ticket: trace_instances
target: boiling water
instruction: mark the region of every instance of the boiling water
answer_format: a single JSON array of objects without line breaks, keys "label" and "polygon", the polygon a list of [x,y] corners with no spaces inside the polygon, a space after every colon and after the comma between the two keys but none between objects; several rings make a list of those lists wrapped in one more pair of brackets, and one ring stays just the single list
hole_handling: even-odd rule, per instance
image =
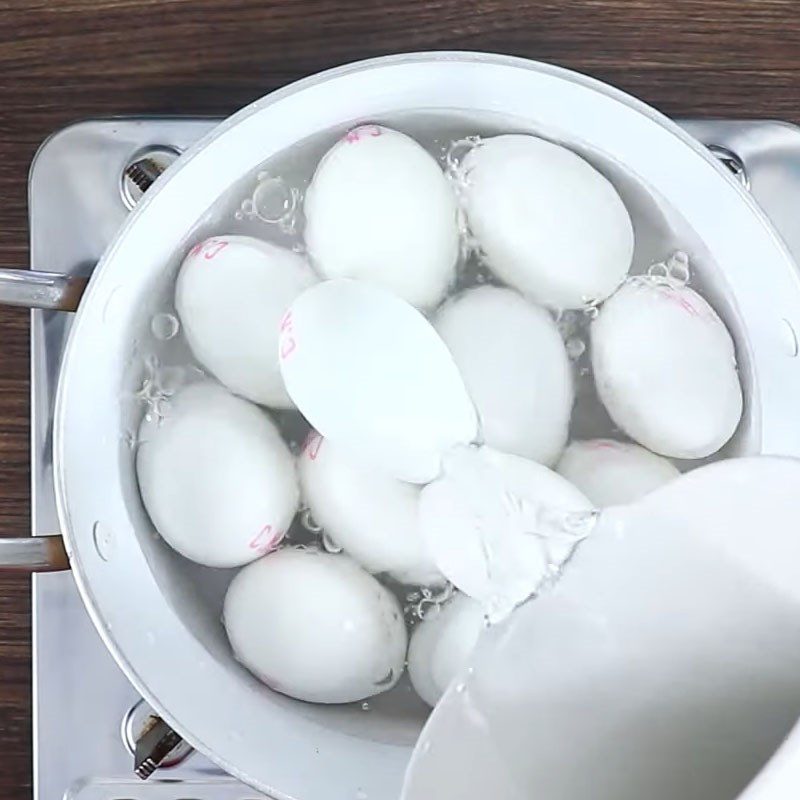
[{"label": "boiling water", "polygon": [[[143,315],[134,353],[138,366],[123,400],[131,405],[132,427],[122,436],[129,458],[136,445],[135,426],[142,415],[168,415],[170,398],[181,384],[202,378],[206,374],[188,349],[174,307],[174,281],[184,256],[192,244],[213,235],[234,234],[253,236],[304,253],[302,200],[319,160],[347,129],[339,128],[322,132],[274,156],[236,184],[213,205],[186,238],[186,246],[164,269],[162,285],[155,287]],[[688,281],[716,307],[737,337],[736,312],[728,305],[716,266],[710,262],[704,247],[680,216],[619,164],[572,141],[571,146],[614,182],[632,217],[636,239],[632,275],[651,274],[651,279]],[[456,112],[413,111],[371,121],[408,133],[438,159],[458,187],[460,161],[477,138],[512,132],[537,132],[558,140],[557,132],[532,130],[516,121],[488,116],[477,118]],[[233,572],[199,567],[168,551],[153,557],[159,564],[159,582],[183,598],[173,606],[182,610],[189,595],[198,611],[185,621],[221,660],[229,653],[219,620],[222,599]],[[588,326],[597,309],[560,314],[558,322],[574,367],[576,401],[570,425],[570,438],[621,437],[596,396],[588,352]],[[363,714],[359,703],[352,707],[363,718],[381,718],[380,725],[367,728],[342,710],[304,707],[323,723],[367,737],[404,744],[413,743],[425,713],[405,681],[391,692],[369,700],[370,714]],[[384,581],[401,599],[409,626],[436,613],[452,594],[451,586],[437,592],[426,588],[404,587]],[[475,245],[465,237],[453,293],[470,286],[498,282],[482,263]],[[286,536],[293,543],[337,552],[340,546],[303,510]],[[309,427],[296,411],[270,411],[288,444],[298,453]],[[747,370],[747,352],[739,338],[739,357]]]}]

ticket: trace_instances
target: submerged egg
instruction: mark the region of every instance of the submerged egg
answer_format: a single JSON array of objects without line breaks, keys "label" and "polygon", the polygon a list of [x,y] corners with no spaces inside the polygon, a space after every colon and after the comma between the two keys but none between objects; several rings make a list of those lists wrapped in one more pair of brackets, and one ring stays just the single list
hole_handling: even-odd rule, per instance
[{"label": "submerged egg", "polygon": [[565,347],[554,321],[548,312],[526,300],[513,290],[484,286],[463,292],[441,308],[434,320],[435,328],[450,350],[480,417],[484,442],[502,451],[512,453],[547,464],[553,464],[565,446],[573,398],[571,368]]},{"label": "submerged egg", "polygon": [[680,475],[678,469],[668,460],[634,444],[620,442],[608,439],[594,439],[592,440],[571,442],[564,452],[556,468],[557,472],[583,492],[597,508],[633,502]]},{"label": "submerged egg", "polygon": [[343,703],[361,700],[392,688],[403,672],[407,637],[401,610],[396,598],[348,557],[288,548],[269,555],[243,569],[232,581],[225,598],[223,613],[225,627],[236,658],[268,686],[291,697],[316,703]]},{"label": "submerged egg", "polygon": [[424,484],[440,473],[442,455],[457,443],[471,442],[477,435],[477,415],[462,378],[447,347],[423,315],[406,302],[379,287],[360,281],[341,279],[321,282],[302,293],[293,303],[281,326],[280,347],[281,369],[288,392],[303,415],[323,436],[352,455],[402,480]]},{"label": "submerged egg", "polygon": [[314,520],[338,546],[371,573],[388,573],[399,582],[411,584],[439,584],[445,581],[427,552],[419,529],[418,512],[420,487],[404,482],[348,455],[342,448],[312,433],[299,460],[299,473],[303,498],[309,507]]},{"label": "submerged egg", "polygon": [[606,302],[591,327],[592,364],[598,393],[611,418],[628,436],[654,452],[670,457],[694,459],[709,456],[721,448],[736,430],[743,408],[742,392],[736,367],[734,344],[725,326],[711,306],[697,293],[683,284],[645,279],[632,279]]},{"label": "submerged egg", "polygon": [[579,490],[558,474],[533,461],[482,447],[456,449],[448,456],[442,476],[422,489],[420,504],[420,521],[424,540],[438,568],[456,588],[480,602],[492,617],[501,616],[536,591],[550,570],[559,567],[579,538],[586,533],[591,503]]},{"label": "submerged egg", "polygon": [[251,237],[226,235],[212,237],[193,247],[183,262],[176,284],[176,305],[187,340],[198,361],[234,392],[260,404],[276,407],[291,407],[292,403],[285,389],[278,364],[278,337],[280,320],[288,307],[298,294],[314,282],[315,278],[305,259],[291,251]]},{"label": "submerged egg", "polygon": [[439,301],[452,281],[459,250],[459,239],[455,196],[441,169],[432,156],[410,137],[379,125],[364,125],[348,132],[320,161],[305,197],[305,241],[313,263],[322,275],[329,278],[346,277],[376,282],[417,307],[431,307]]},{"label": "submerged egg", "polygon": [[408,659],[409,678],[418,695],[430,706],[434,706],[455,677],[464,670],[481,632],[485,627],[485,617],[480,604],[463,594],[457,594],[439,613],[420,622],[413,631],[409,644]]},{"label": "submerged egg", "polygon": [[463,160],[465,183],[463,196],[470,229],[477,240],[491,269],[503,280],[540,303],[556,309],[576,309],[604,299],[617,288],[629,270],[633,253],[634,237],[631,219],[616,189],[600,172],[571,150],[532,135],[508,134],[487,139],[469,152]]},{"label": "submerged egg", "polygon": [[136,466],[142,499],[153,523],[166,542],[187,558],[211,567],[233,567],[248,563],[276,546],[289,526],[297,508],[299,492],[293,459],[274,424],[263,410],[209,381],[189,385],[179,390],[171,400],[161,421],[145,420],[140,427]]}]

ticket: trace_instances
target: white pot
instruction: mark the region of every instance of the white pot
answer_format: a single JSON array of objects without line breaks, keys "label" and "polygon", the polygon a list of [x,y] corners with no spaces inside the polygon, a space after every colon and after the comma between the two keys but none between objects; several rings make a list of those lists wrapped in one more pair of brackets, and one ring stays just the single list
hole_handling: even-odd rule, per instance
[{"label": "white pot", "polygon": [[[465,53],[428,53],[381,58],[336,69],[278,90],[231,117],[179,159],[130,216],[94,272],[72,328],[60,379],[55,422],[54,466],[59,515],[69,561],[89,613],[108,648],[133,684],[156,710],[193,745],[238,778],[275,797],[302,800],[352,800],[360,789],[370,800],[397,798],[407,762],[425,716],[401,689],[375,703],[368,714],[352,708],[312,706],[292,701],[265,688],[233,660],[218,617],[227,574],[217,582],[154,540],[137,491],[131,451],[121,437],[135,428],[138,410],[122,394],[136,382],[134,345],[153,291],[165,282],[164,269],[186,245],[187,235],[225,190],[275,153],[317,132],[418,109],[455,111],[469,119],[495,119],[512,129],[536,131],[568,141],[661,211],[666,224],[688,242],[695,261],[703,266],[707,292],[735,335],[747,399],[747,417],[734,446],[740,451],[800,454],[800,426],[792,422],[800,401],[800,366],[783,347],[785,320],[800,330],[800,283],[790,256],[756,204],[716,160],[672,122],[635,99],[591,79],[557,68],[506,56]],[[755,785],[775,785],[800,747],[800,733],[775,756]],[[98,529],[104,546],[95,546]]]}]

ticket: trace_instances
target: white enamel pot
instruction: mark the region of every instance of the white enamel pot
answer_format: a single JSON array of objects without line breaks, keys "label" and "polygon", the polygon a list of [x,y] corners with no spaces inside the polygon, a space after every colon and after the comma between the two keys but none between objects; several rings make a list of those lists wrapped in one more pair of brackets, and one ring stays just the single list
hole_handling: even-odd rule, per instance
[{"label": "white enamel pot", "polygon": [[[164,270],[187,248],[189,233],[224,191],[272,155],[313,134],[367,120],[378,121],[407,111],[448,109],[469,119],[493,119],[504,129],[536,131],[570,143],[615,175],[628,200],[639,192],[688,246],[695,263],[702,265],[706,292],[734,332],[747,400],[746,418],[733,448],[737,452],[800,455],[800,365],[784,345],[786,324],[800,330],[800,280],[790,256],[759,208],[716,159],[669,120],[642,103],[597,81],[554,67],[505,56],[464,53],[428,53],[381,58],[325,72],[272,93],[227,120],[170,167],[127,220],[95,270],[80,303],[63,362],[56,409],[54,465],[58,507],[65,550],[87,608],[106,645],[133,684],[172,727],[229,773],[274,797],[301,800],[352,800],[360,792],[371,800],[398,798],[408,760],[425,715],[402,686],[364,713],[357,708],[313,706],[292,701],[263,687],[233,659],[218,617],[228,573],[215,577],[185,562],[155,538],[139,498],[131,451],[123,437],[142,411],[123,398],[137,378],[136,342],[152,293],[165,282]],[[796,733],[758,778],[763,800],[780,797],[781,771],[800,763],[800,732]],[[14,282],[18,301],[68,307],[62,287],[46,279],[33,294],[23,274]],[[49,565],[59,549],[56,540],[34,545],[39,566]]]}]

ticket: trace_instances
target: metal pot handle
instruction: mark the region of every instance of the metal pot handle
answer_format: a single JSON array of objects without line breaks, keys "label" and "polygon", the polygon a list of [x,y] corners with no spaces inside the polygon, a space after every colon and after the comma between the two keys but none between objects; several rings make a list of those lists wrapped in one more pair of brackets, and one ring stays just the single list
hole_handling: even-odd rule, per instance
[{"label": "metal pot handle", "polygon": [[22,269],[0,269],[0,305],[8,305],[50,310],[75,311],[88,282],[88,277],[35,271]]},{"label": "metal pot handle", "polygon": [[[88,277],[15,269],[0,269],[0,304],[52,310],[75,311],[88,281]],[[53,535],[18,538],[0,538],[0,569],[39,572],[69,570],[69,561],[61,534]]]}]

